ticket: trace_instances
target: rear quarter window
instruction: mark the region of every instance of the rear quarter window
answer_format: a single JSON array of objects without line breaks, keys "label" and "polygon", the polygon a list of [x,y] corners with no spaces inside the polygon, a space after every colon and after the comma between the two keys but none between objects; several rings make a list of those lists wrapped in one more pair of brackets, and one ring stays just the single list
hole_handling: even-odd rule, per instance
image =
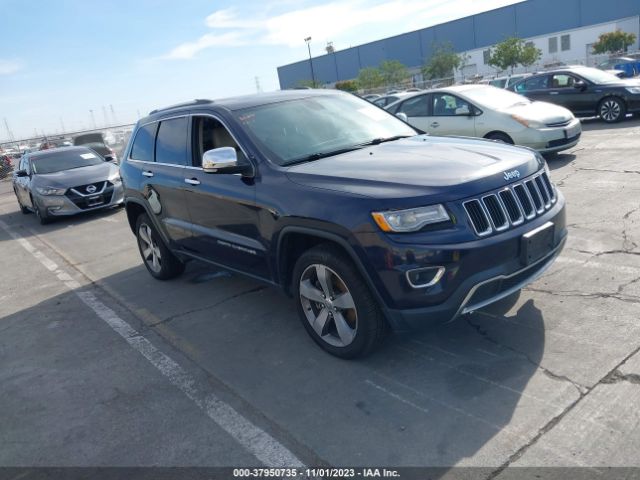
[{"label": "rear quarter window", "polygon": [[143,126],[138,129],[133,144],[130,157],[135,160],[148,161],[154,161],[154,146],[157,127],[157,123],[155,122]]}]

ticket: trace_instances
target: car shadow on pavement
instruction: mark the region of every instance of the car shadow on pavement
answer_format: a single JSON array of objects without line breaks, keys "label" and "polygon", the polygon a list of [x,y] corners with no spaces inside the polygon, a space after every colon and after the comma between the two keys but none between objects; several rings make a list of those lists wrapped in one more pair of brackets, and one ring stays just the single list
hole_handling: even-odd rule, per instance
[{"label": "car shadow on pavement", "polygon": [[[394,466],[450,466],[460,464],[498,466],[529,440],[531,435],[558,412],[553,381],[540,373],[539,365],[544,349],[545,329],[542,313],[531,300],[521,304],[516,294],[492,308],[407,335],[392,335],[379,351],[362,360],[346,361],[331,357],[316,346],[299,322],[293,301],[267,285],[192,261],[181,278],[163,283],[152,279],[141,264],[97,281],[97,294],[105,304],[122,306],[135,317],[137,330],[158,334],[195,364],[193,368],[204,369],[216,384],[222,385],[258,418],[269,419],[267,427],[282,431],[331,465]],[[41,328],[35,318],[44,318],[66,301],[55,297],[15,314],[35,320],[24,324],[23,329]],[[66,317],[69,324],[88,322],[86,317],[70,310]],[[550,391],[550,396],[526,393],[531,382]],[[54,403],[46,414],[63,418],[66,411],[56,412]],[[56,351],[55,341],[47,342],[47,351]],[[11,316],[0,320],[0,325],[11,325]],[[54,459],[66,458],[59,448]],[[39,450],[35,440],[33,454]]]},{"label": "car shadow on pavement", "polygon": [[603,130],[609,130],[613,128],[617,130],[622,129],[636,128],[640,127],[640,118],[638,115],[630,116],[628,115],[625,119],[615,124],[607,123],[597,117],[582,118],[581,121],[583,131]]},{"label": "car shadow on pavement", "polygon": [[576,155],[572,153],[560,153],[549,157],[545,157],[548,166],[551,171],[564,167],[572,162],[576,160]]}]

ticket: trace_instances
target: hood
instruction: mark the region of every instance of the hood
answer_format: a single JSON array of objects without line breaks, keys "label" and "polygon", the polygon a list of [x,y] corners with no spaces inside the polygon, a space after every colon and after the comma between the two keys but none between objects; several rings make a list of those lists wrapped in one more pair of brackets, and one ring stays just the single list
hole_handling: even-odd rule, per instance
[{"label": "hood", "polygon": [[551,103],[543,102],[532,102],[528,104],[518,104],[502,111],[511,115],[515,114],[528,120],[533,120],[541,122],[545,124],[552,123],[559,123],[568,121],[574,118],[573,114],[568,109]]},{"label": "hood", "polygon": [[46,174],[39,174],[35,175],[35,182],[37,186],[49,186],[57,188],[69,188],[107,180],[118,175],[118,167],[108,161],[100,164],[68,170]]},{"label": "hood", "polygon": [[401,198],[437,195],[440,202],[462,198],[495,189],[534,173],[543,166],[534,151],[525,148],[515,147],[492,141],[457,137],[435,137],[420,135],[302,164],[289,167],[287,173],[290,180],[301,185],[338,191],[375,198]]}]

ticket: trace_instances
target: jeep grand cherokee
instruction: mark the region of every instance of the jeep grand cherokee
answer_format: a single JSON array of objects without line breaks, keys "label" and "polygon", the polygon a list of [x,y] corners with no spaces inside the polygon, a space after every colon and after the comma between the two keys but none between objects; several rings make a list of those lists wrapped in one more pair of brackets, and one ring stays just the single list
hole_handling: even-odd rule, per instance
[{"label": "jeep grand cherokee", "polygon": [[138,122],[125,153],[121,168],[128,219],[146,268],[155,279],[169,279],[182,273],[186,260],[197,259],[277,285],[293,296],[301,321],[311,336],[324,350],[346,359],[372,352],[390,324],[396,331],[455,318],[516,292],[546,271],[563,247],[566,236],[564,198],[551,182],[544,159],[531,150],[485,140],[425,136],[396,117],[350,94],[329,91],[295,90],[213,101],[201,100],[158,110]]}]

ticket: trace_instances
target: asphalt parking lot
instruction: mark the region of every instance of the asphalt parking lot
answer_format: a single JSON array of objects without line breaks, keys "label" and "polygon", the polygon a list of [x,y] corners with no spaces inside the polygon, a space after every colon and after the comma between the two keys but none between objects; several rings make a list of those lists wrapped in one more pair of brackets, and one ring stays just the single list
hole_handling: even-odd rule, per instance
[{"label": "asphalt parking lot", "polygon": [[635,118],[612,127],[590,119],[578,147],[549,160],[552,176],[567,198],[570,237],[565,250],[549,272],[516,297],[433,329],[390,338],[379,352],[361,361],[341,361],[319,350],[299,323],[292,301],[269,286],[202,264],[190,263],[183,277],[166,283],[153,280],[143,266],[123,210],[116,209],[39,226],[34,215],[21,215],[9,181],[0,181],[0,253],[2,260],[0,303],[0,466],[243,466],[262,465],[401,466],[480,466],[499,478],[506,466],[640,466],[640,271],[640,120]]}]

